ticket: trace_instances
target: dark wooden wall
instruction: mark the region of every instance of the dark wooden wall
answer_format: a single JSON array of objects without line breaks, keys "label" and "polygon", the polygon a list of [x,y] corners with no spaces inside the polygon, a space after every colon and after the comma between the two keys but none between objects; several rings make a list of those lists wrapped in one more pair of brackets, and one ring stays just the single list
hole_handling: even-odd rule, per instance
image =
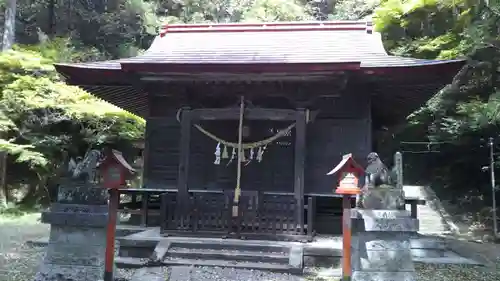
[{"label": "dark wooden wall", "polygon": [[[263,161],[259,162],[255,159],[243,165],[242,169],[241,188],[247,190],[293,192],[293,167],[294,148],[290,140],[295,138],[291,133],[289,136],[282,138],[277,142],[272,143],[267,147],[263,157]],[[190,189],[213,189],[217,190],[226,189],[234,190],[236,183],[236,158],[229,163],[229,159],[221,159],[221,165],[214,165],[215,153],[217,142],[202,133],[197,129],[193,127],[191,133],[189,181],[188,185]],[[269,130],[274,127],[281,129],[288,127],[291,123],[281,122],[257,121],[246,121],[245,123],[250,129],[250,135],[243,139],[245,143],[259,141],[275,134]],[[200,124],[207,130],[225,140],[237,143],[238,121],[206,121]],[[245,150],[245,157],[249,159],[249,150]],[[229,157],[233,149],[228,149]],[[255,148],[254,157],[258,154]]]},{"label": "dark wooden wall", "polygon": [[[315,109],[320,110],[315,120],[307,125],[307,143],[305,177],[305,193],[331,194],[336,178],[325,175],[341,160],[343,154],[352,153],[360,163],[364,163],[364,159],[371,149],[370,97],[361,91],[347,89],[341,96],[315,101]],[[155,96],[150,98],[150,116],[147,120],[145,158],[144,169],[145,185],[150,188],[176,188],[179,158],[179,147],[180,125],[176,118],[177,109],[190,103],[164,96]],[[293,161],[294,153],[293,144],[294,136],[279,140],[290,145],[275,144],[265,153],[263,163],[252,163],[243,169],[243,184],[250,188],[263,189],[285,192],[293,192]],[[213,165],[216,142],[208,138],[196,129],[192,127],[189,178],[188,185],[190,189],[233,189],[236,175],[234,164],[227,167],[223,165],[217,166]],[[274,124],[280,128],[289,124]],[[262,134],[257,139],[262,139]]]},{"label": "dark wooden wall", "polygon": [[320,103],[322,106],[321,110],[315,121],[307,125],[307,135],[306,170],[305,193],[322,193],[331,194],[337,179],[335,176],[327,176],[325,175],[341,161],[343,155],[349,153],[353,154],[358,163],[364,164],[365,158],[372,148],[371,135],[370,97],[360,92],[351,91],[340,97],[335,99],[329,99]]}]

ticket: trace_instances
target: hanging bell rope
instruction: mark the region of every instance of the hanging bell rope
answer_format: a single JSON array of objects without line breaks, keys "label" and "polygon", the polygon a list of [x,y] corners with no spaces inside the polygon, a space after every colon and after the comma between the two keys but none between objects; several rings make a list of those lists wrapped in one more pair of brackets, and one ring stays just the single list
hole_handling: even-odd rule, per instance
[{"label": "hanging bell rope", "polygon": [[234,193],[234,199],[233,203],[232,212],[233,217],[238,217],[238,208],[241,190],[241,185],[240,187],[241,179],[241,170],[243,151],[242,147],[243,131],[244,106],[244,98],[245,97],[241,96],[240,101],[239,123],[238,132],[238,151],[237,172],[236,185]]}]

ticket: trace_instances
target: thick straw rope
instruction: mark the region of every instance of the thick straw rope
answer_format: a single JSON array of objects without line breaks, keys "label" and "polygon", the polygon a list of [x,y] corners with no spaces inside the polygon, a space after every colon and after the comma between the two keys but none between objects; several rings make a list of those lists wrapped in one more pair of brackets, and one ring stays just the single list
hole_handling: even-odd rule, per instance
[{"label": "thick straw rope", "polygon": [[[286,135],[289,131],[295,127],[296,123],[293,123],[286,128],[278,131],[275,135],[260,141],[249,143],[240,143],[243,150],[265,146]],[[238,143],[234,143],[226,141],[216,136],[197,124],[192,125],[205,135],[213,140],[222,144],[228,147],[234,148],[238,148]],[[179,109],[176,116],[177,121],[180,122],[180,118],[182,109]]]}]

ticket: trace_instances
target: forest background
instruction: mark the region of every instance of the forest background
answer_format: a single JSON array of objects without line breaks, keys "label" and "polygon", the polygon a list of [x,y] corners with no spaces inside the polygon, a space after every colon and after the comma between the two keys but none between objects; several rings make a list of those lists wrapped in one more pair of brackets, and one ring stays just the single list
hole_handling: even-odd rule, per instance
[{"label": "forest background", "polygon": [[91,96],[82,90],[65,84],[54,70],[51,63],[94,61],[135,56],[147,48],[164,23],[242,22],[324,20],[357,20],[371,18],[377,31],[381,31],[387,51],[396,55],[430,59],[452,59],[466,57],[468,62],[451,83],[435,94],[432,99],[415,112],[401,125],[375,132],[381,148],[380,154],[387,159],[397,150],[404,152],[405,184],[430,185],[448,206],[454,206],[455,211],[462,210],[464,219],[489,224],[491,220],[491,208],[487,207],[492,198],[489,176],[483,168],[489,164],[488,138],[493,137],[499,144],[500,106],[499,78],[500,44],[500,3],[484,0],[216,0],[0,0],[0,16],[3,51],[0,55],[0,148],[8,153],[6,186],[0,189],[0,207],[7,211],[15,204],[34,206],[49,202],[54,192],[65,150],[72,156],[84,154],[87,149],[111,145],[127,153],[144,137],[145,121]]}]

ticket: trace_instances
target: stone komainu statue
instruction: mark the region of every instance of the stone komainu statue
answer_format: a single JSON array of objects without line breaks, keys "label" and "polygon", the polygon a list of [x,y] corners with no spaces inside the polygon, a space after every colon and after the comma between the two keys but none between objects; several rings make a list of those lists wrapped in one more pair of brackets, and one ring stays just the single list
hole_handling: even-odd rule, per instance
[{"label": "stone komainu statue", "polygon": [[379,187],[385,185],[395,185],[396,181],[396,176],[393,171],[388,169],[386,165],[381,161],[379,155],[375,152],[370,152],[367,157],[367,166],[365,170],[365,185],[369,188],[374,188]]},{"label": "stone komainu statue", "polygon": [[370,152],[367,157],[367,166],[365,170],[365,184],[362,190],[362,192],[357,198],[356,207],[363,207],[364,194],[369,189],[373,189],[391,187],[396,187],[397,176],[393,170],[389,170],[385,164],[381,160],[379,156],[376,152]]}]

